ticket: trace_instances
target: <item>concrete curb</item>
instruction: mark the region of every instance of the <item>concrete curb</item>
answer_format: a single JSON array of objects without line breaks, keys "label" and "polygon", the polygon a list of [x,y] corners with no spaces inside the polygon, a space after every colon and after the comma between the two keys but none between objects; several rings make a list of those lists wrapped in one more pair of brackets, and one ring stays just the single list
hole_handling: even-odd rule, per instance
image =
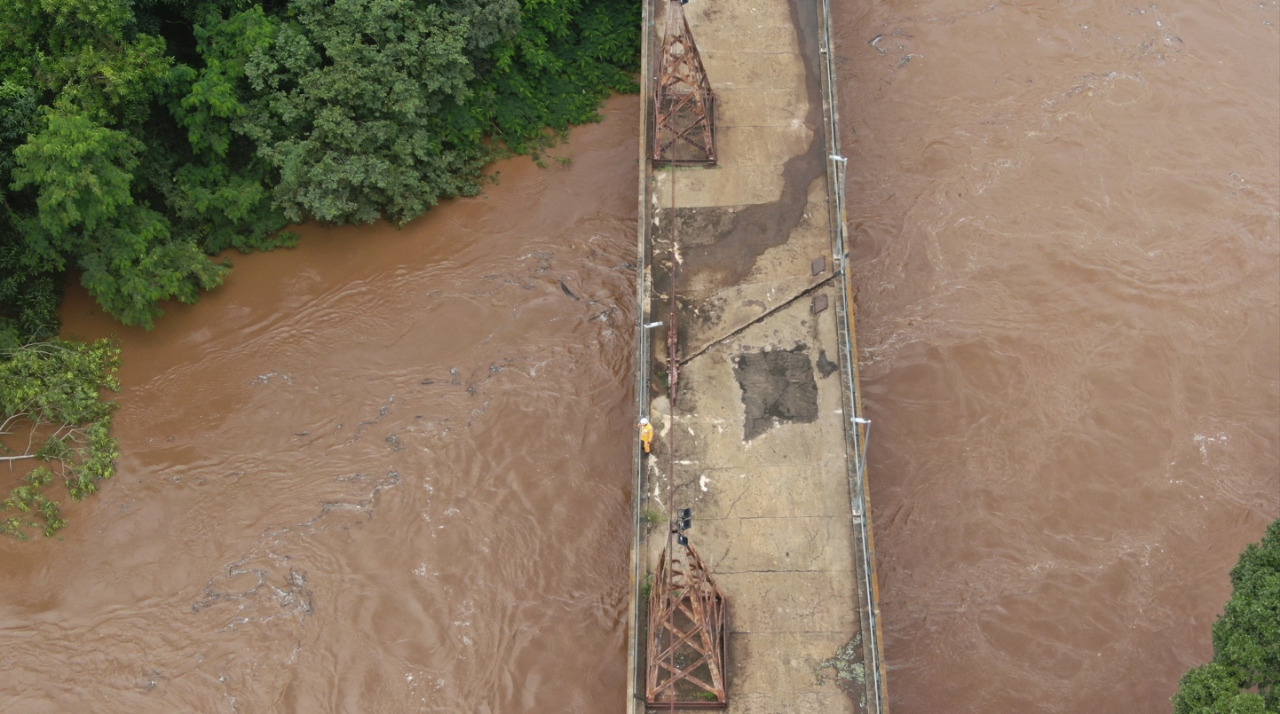
[{"label": "concrete curb", "polygon": [[[648,296],[649,288],[647,249],[649,244],[648,191],[650,166],[647,159],[651,98],[650,59],[653,31],[652,3],[644,1],[642,12],[642,32],[640,86],[641,109],[639,118],[636,287],[636,349],[634,370],[635,398],[637,419],[648,415],[649,366],[651,358],[650,331],[644,327],[650,321]],[[643,711],[643,696],[640,683],[644,676],[640,636],[644,629],[642,619],[645,615],[642,590],[644,580],[642,550],[645,533],[642,511],[644,500],[644,460],[638,440],[633,438],[633,536],[630,555],[631,589],[627,613],[628,633],[627,637],[628,675],[626,694],[626,712]]]},{"label": "concrete curb", "polygon": [[[823,95],[828,147],[828,203],[831,215],[833,257],[838,261],[842,284],[839,324],[843,333],[843,362],[842,377],[847,380],[848,402],[846,413],[851,417],[844,425],[848,439],[847,456],[850,473],[851,510],[855,521],[859,524],[861,537],[854,547],[860,558],[860,596],[865,647],[872,681],[868,683],[868,711],[887,714],[888,706],[877,578],[866,468],[866,453],[870,422],[865,420],[862,407],[856,333],[856,308],[852,282],[849,274],[846,193],[847,160],[843,155],[839,126],[839,106],[831,28],[830,0],[821,0],[820,25],[820,51],[824,66]],[[865,432],[860,422],[865,422]]]}]

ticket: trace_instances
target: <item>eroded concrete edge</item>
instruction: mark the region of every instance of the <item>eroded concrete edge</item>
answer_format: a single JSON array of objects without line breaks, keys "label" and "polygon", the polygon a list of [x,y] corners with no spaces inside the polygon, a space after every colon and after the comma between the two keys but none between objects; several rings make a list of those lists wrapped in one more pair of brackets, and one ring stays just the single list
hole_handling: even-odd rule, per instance
[{"label": "eroded concrete edge", "polygon": [[859,576],[863,641],[863,664],[871,676],[865,687],[869,711],[884,714],[889,711],[876,562],[866,461],[867,438],[870,432],[870,422],[865,420],[861,396],[856,320],[855,296],[850,275],[846,201],[846,179],[848,166],[842,150],[834,50],[831,32],[831,0],[821,0],[818,14],[821,62],[823,66],[822,91],[828,145],[831,149],[828,159],[828,205],[831,215],[833,255],[841,275],[843,299],[838,304],[839,316],[838,323],[844,334],[841,376],[847,380],[848,418],[844,425],[848,444],[851,508],[861,536],[855,544],[856,568]]},{"label": "eroded concrete edge", "polygon": [[[647,416],[648,407],[650,343],[645,325],[649,320],[649,284],[647,248],[649,241],[649,205],[650,165],[647,159],[652,85],[650,63],[654,28],[651,2],[644,2],[642,10],[642,28],[638,159],[636,298],[637,302],[634,376],[637,422],[640,416]],[[643,695],[640,683],[644,675],[641,634],[645,631],[641,619],[646,617],[642,593],[644,578],[643,540],[646,534],[643,519],[645,467],[639,441],[633,439],[633,482],[632,486],[633,534],[630,556],[631,594],[629,598],[627,620],[627,643],[628,671],[624,711],[632,714],[643,709]]]}]

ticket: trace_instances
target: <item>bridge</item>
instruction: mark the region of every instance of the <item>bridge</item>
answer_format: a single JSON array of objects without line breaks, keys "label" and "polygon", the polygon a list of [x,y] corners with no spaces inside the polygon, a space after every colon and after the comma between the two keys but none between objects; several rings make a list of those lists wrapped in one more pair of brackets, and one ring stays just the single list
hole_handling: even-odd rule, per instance
[{"label": "bridge", "polygon": [[636,449],[633,587],[630,610],[628,711],[639,714],[712,708],[741,713],[881,714],[887,711],[865,459],[871,424],[862,415],[844,212],[845,161],[841,155],[827,0],[755,4],[668,0],[647,0],[644,13],[643,120],[640,149],[637,412],[655,427],[652,454]]}]

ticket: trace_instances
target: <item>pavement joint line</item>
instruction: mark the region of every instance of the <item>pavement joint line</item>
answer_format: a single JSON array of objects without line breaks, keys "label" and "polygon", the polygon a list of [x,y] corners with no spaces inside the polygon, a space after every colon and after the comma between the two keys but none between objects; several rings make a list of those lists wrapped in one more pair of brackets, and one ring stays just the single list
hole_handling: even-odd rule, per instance
[{"label": "pavement joint line", "polygon": [[[756,471],[765,470],[760,467],[771,469],[795,469],[794,465],[790,462],[763,462],[755,466],[729,467],[722,468],[706,466],[704,467],[698,467],[700,473],[711,473],[727,471],[742,471],[747,470]],[[691,479],[686,481],[678,482],[677,486],[686,486],[697,483],[697,479]]]},{"label": "pavement joint line", "polygon": [[810,636],[819,635],[838,635],[842,637],[847,637],[849,633],[839,630],[735,630],[730,628],[728,633],[736,635],[745,635],[749,636],[754,635],[806,635]]},{"label": "pavement joint line", "polygon": [[[723,171],[743,169],[753,169],[772,170],[777,167],[771,164],[757,163],[737,163],[721,162],[716,169]],[[689,204],[685,204],[678,208],[699,208],[700,206]],[[731,208],[736,206],[724,206],[717,203],[716,208]],[[771,126],[762,125],[755,128],[776,128]],[[738,208],[755,204],[739,204]],[[778,125],[777,128],[783,128],[783,125]]]},{"label": "pavement joint line", "polygon": [[[808,127],[802,126],[797,127],[791,122],[784,123],[737,124],[731,124],[717,125],[717,131],[729,129],[773,129],[799,132],[801,130],[808,130]],[[715,169],[705,169],[709,171],[737,165],[727,161],[720,163]],[[757,204],[744,203],[746,204],[737,204],[729,207],[744,207]]]},{"label": "pavement joint line", "polygon": [[821,569],[804,569],[782,570],[749,570],[727,571],[717,571],[717,576],[730,575],[747,575],[770,574],[803,574],[816,573],[839,572],[855,572],[852,568],[845,570],[837,570],[829,568]]},{"label": "pavement joint line", "polygon": [[[763,466],[759,463],[752,465],[745,464],[737,466],[732,465],[724,466],[717,466],[707,465],[698,467],[701,472],[720,472],[757,471],[770,468],[790,468],[804,474],[805,470],[796,469],[788,462],[777,462],[775,463],[764,463]],[[833,458],[832,461],[841,461],[837,458]],[[686,483],[693,483],[697,481],[693,480]]]},{"label": "pavement joint line", "polygon": [[801,520],[819,520],[844,519],[844,515],[820,515],[812,516],[798,515],[792,516],[788,515],[766,516],[738,516],[710,517],[706,516],[699,518],[697,516],[697,510],[695,508],[695,521],[702,522],[714,522],[756,520],[769,520],[767,519],[792,521]]},{"label": "pavement joint line", "polygon": [[756,56],[793,56],[794,53],[741,50],[718,50],[712,49],[704,50],[700,48],[699,51],[701,55],[706,56]]},{"label": "pavement joint line", "polygon": [[[741,282],[736,285],[740,287],[747,287],[766,286],[772,284],[777,284],[784,285],[796,282],[809,286],[805,290],[811,290],[819,286],[822,280],[816,286],[813,282],[813,276],[809,275],[800,275],[798,276],[786,276],[770,280],[762,280],[751,282]],[[803,295],[797,294],[786,301],[790,302]],[[823,279],[825,281],[837,276],[838,272]],[[784,305],[779,305],[778,310],[786,306]]]},{"label": "pavement joint line", "polygon": [[833,280],[840,273],[833,273],[780,304],[768,310],[763,314],[738,327],[731,332],[720,337],[687,356],[683,357],[679,360],[679,365],[688,365],[691,361],[724,342],[732,339],[753,326],[759,324],[773,315],[785,309],[801,299],[811,294]]}]

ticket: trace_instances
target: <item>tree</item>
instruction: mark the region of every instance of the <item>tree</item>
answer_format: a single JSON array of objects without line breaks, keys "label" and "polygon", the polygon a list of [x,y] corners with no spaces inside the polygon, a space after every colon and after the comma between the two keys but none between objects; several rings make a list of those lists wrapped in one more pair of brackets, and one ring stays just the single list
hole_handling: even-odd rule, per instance
[{"label": "tree", "polygon": [[37,189],[37,214],[28,231],[29,262],[35,267],[64,268],[67,255],[92,248],[91,236],[114,221],[122,209],[133,204],[131,192],[132,172],[138,165],[137,153],[142,149],[141,143],[123,132],[107,128],[86,115],[69,111],[49,110],[44,117],[45,127],[14,151],[15,167],[12,172],[12,189],[20,190],[30,185]]},{"label": "tree", "polygon": [[12,172],[12,189],[20,190],[30,186],[35,190],[36,215],[17,223],[24,240],[22,259],[33,274],[65,271],[69,257],[83,272],[82,283],[104,308],[125,323],[151,328],[161,312],[158,303],[169,298],[194,303],[201,292],[220,284],[228,268],[212,263],[193,242],[173,240],[166,217],[135,201],[131,187],[142,144],[123,132],[105,127],[86,115],[53,109],[45,114],[46,127],[14,151],[16,166]]},{"label": "tree", "polygon": [[639,5],[626,0],[196,0],[33,0],[0,5],[0,276],[0,344],[13,344],[17,325],[47,331],[65,274],[77,271],[102,307],[126,323],[151,327],[165,299],[189,301],[220,283],[226,270],[196,254],[290,246],[297,237],[283,230],[289,222],[366,223],[382,217],[403,225],[446,197],[478,192],[486,162],[508,151],[537,153],[572,124],[590,121],[608,91],[633,89],[639,38]]},{"label": "tree", "polygon": [[71,496],[78,500],[97,490],[97,483],[114,475],[118,446],[109,429],[115,404],[101,399],[102,390],[119,391],[119,384],[115,376],[119,361],[119,348],[106,340],[87,344],[56,340],[30,344],[18,349],[0,351],[0,463],[31,462],[37,464],[0,504],[0,530],[24,539],[32,526],[50,536],[65,525],[58,502],[47,495],[47,488],[56,476],[61,478]]},{"label": "tree", "polygon": [[165,43],[161,38],[138,32],[131,0],[31,0],[0,4],[0,80],[7,79],[51,93],[99,121],[123,120],[133,124],[142,121],[148,113],[148,103],[164,76],[171,60],[165,55]]},{"label": "tree", "polygon": [[1175,714],[1260,714],[1266,712],[1280,712],[1280,518],[1270,524],[1261,542],[1248,545],[1231,573],[1233,592],[1223,614],[1213,625],[1214,659],[1208,664],[1191,670],[1181,679],[1179,691],[1173,699]]},{"label": "tree", "polygon": [[1228,667],[1245,688],[1256,687],[1272,710],[1280,710],[1280,519],[1270,525],[1261,542],[1247,546],[1238,563],[1231,572],[1233,594],[1226,606],[1224,613],[1212,627],[1216,661]]},{"label": "tree", "polygon": [[1174,714],[1268,714],[1262,697],[1256,693],[1242,691],[1239,681],[1226,666],[1213,662],[1191,670],[1182,678],[1178,692],[1174,699]]},{"label": "tree", "polygon": [[[0,2],[0,407],[0,458],[11,466],[46,461],[58,468],[34,467],[0,507],[16,514],[42,514],[46,533],[62,526],[58,504],[43,494],[58,473],[78,499],[109,474],[114,453],[106,413],[91,410],[86,396],[112,387],[115,354],[102,344],[76,346],[56,341],[58,305],[66,282],[75,274],[104,309],[125,323],[152,328],[164,300],[192,301],[222,282],[229,267],[213,263],[207,254],[290,245],[297,237],[283,230],[289,221],[368,222],[382,218],[405,224],[445,197],[478,192],[487,161],[511,151],[537,153],[575,123],[591,121],[607,92],[633,90],[639,43],[639,4],[628,0],[11,0]],[[18,534],[35,522],[15,514],[0,524]],[[49,391],[47,404],[33,396],[32,389]]]},{"label": "tree", "polygon": [[[57,310],[62,291],[58,276],[32,269],[25,259],[25,242],[10,219],[9,212],[0,212],[0,350],[16,347],[24,341],[46,339],[56,333],[58,324]],[[9,81],[2,81],[0,85],[0,205],[5,204],[12,170],[15,166],[13,150],[25,142],[28,135],[37,128],[39,113],[36,91]]]},{"label": "tree", "polygon": [[196,52],[204,66],[176,65],[170,75],[167,107],[179,126],[186,131],[187,147],[175,147],[171,169],[163,173],[173,180],[157,182],[176,227],[184,233],[198,237],[202,249],[211,254],[233,247],[245,251],[293,245],[298,236],[282,230],[288,223],[281,210],[273,204],[269,186],[275,181],[270,167],[244,133],[248,108],[245,103],[250,92],[245,73],[247,59],[270,48],[280,23],[265,14],[260,4],[224,19],[219,12],[210,11],[193,28]]},{"label": "tree", "polygon": [[[459,142],[446,122],[449,109],[467,98],[474,73],[467,51],[487,29],[496,38],[502,31],[468,24],[469,14],[442,3],[419,4],[410,0],[293,0],[290,22],[282,24],[271,47],[254,55],[244,70],[258,96],[244,126],[280,179],[274,189],[275,200],[290,220],[316,219],[338,223],[369,223],[383,216],[402,224],[426,211],[441,197],[475,193],[487,152],[478,142]],[[488,21],[496,28],[509,21],[499,13]],[[470,17],[489,17],[476,10]],[[512,5],[496,0],[493,7]]]},{"label": "tree", "polygon": [[640,4],[623,0],[546,0],[521,4],[519,31],[495,46],[485,61],[479,64],[480,79],[473,98],[463,109],[470,115],[472,136],[493,136],[517,153],[536,152],[559,137],[569,126],[597,120],[599,103],[611,92],[635,92],[638,88],[634,75],[638,71]]}]

